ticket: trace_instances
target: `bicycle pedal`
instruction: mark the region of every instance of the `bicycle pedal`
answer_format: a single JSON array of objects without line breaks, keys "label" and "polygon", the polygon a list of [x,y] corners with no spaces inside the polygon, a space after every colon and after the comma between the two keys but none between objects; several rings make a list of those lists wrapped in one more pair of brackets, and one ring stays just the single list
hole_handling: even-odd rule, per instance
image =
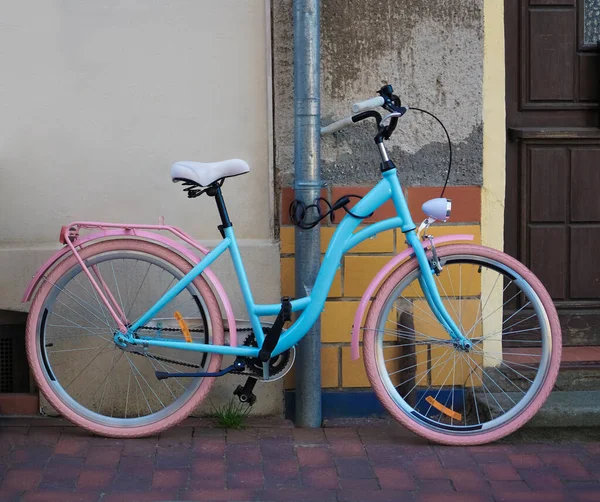
[{"label": "bicycle pedal", "polygon": [[248,377],[244,386],[238,385],[234,391],[233,394],[239,398],[240,402],[249,404],[251,407],[256,401],[257,397],[252,391],[258,379],[252,377]]}]

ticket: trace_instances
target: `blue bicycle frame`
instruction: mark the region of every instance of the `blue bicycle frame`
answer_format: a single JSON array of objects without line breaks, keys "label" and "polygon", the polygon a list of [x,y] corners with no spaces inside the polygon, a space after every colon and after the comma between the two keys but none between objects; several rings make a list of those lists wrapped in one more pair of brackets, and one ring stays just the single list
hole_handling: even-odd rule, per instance
[{"label": "blue bicycle frame", "polygon": [[[232,225],[231,226],[224,229],[224,239],[150,309],[130,327],[124,336],[126,344],[154,346],[238,356],[256,357],[265,339],[260,317],[278,315],[282,304],[255,304]],[[354,232],[362,220],[351,215],[344,217],[331,239],[313,288],[308,296],[291,301],[292,312],[303,312],[297,319],[281,336],[271,356],[275,356],[296,345],[317,320],[323,309],[337,269],[344,254],[363,241],[381,232],[394,228],[400,228],[405,235],[408,245],[412,247],[422,272],[419,283],[432,310],[438,320],[454,340],[461,343],[466,340],[450,316],[442,302],[433,277],[434,272],[420,243],[395,168],[383,172],[383,179],[358,202],[351,211],[355,214],[368,215],[392,198],[398,216],[374,223],[355,233]],[[254,334],[259,348],[243,346],[236,347],[174,341],[141,336],[133,337],[134,333],[148,322],[221,255],[228,249],[230,252]]]}]

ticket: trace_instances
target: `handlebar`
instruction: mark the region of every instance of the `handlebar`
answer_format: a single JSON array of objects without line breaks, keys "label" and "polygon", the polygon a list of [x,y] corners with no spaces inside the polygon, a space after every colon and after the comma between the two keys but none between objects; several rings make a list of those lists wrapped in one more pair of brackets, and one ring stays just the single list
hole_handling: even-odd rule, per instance
[{"label": "handlebar", "polygon": [[[391,85],[387,85],[382,87],[379,91],[380,96],[361,101],[353,104],[351,109],[354,115],[340,119],[326,126],[321,128],[321,135],[331,134],[341,129],[354,124],[369,117],[377,119],[376,120],[379,131],[377,138],[389,139],[395,128],[399,117],[405,114],[408,108],[402,106],[399,97],[393,94],[393,90]],[[382,107],[391,113],[385,118],[391,120],[389,125],[384,125],[380,114],[373,109],[378,107]]]},{"label": "handlebar", "polygon": [[382,96],[378,96],[373,98],[358,102],[352,105],[352,113],[358,113],[362,111],[379,107],[383,106],[385,104],[385,100]]}]

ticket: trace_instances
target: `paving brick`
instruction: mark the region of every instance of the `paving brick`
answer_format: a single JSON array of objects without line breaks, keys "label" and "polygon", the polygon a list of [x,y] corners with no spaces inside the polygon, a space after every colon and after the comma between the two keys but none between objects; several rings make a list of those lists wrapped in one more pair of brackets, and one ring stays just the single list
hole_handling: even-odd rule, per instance
[{"label": "paving brick", "polygon": [[226,479],[224,475],[222,477],[208,478],[195,478],[192,476],[189,482],[188,490],[197,490],[220,489],[226,489]]},{"label": "paving brick", "polygon": [[37,487],[42,477],[42,471],[40,470],[15,468],[16,469],[10,469],[5,475],[1,488],[8,490],[31,490]]},{"label": "paving brick", "polygon": [[435,494],[427,492],[428,493],[419,493],[416,497],[416,501],[439,502],[493,502],[494,500],[490,494],[486,493],[477,493],[479,492],[471,493],[463,492],[458,494],[454,493],[445,493]]},{"label": "paving brick", "polygon": [[35,427],[31,427],[28,434],[27,441],[31,443],[28,444],[43,445],[55,445],[58,443],[62,430],[60,427],[48,427],[39,426]]},{"label": "paving brick", "polygon": [[521,480],[517,481],[499,481],[489,480],[490,489],[495,493],[512,492],[525,492],[531,489],[529,487],[525,482]]},{"label": "paving brick", "polygon": [[367,490],[371,491],[380,489],[379,481],[375,478],[362,479],[346,478],[342,478],[338,480],[341,490]]},{"label": "paving brick", "polygon": [[304,485],[312,488],[323,489],[335,489],[339,488],[338,476],[335,468],[323,467],[316,468],[312,467],[303,467],[300,469]]},{"label": "paving brick", "polygon": [[446,447],[438,446],[433,449],[443,467],[450,469],[454,468],[475,469],[479,468],[477,463],[466,447]]},{"label": "paving brick", "polygon": [[151,489],[152,483],[152,471],[143,474],[139,473],[134,474],[128,473],[117,473],[112,483],[111,490],[116,492],[123,491],[146,491]]},{"label": "paving brick", "polygon": [[514,492],[499,494],[494,493],[494,500],[498,502],[564,502],[572,500],[567,494],[559,491],[543,491],[530,492]]},{"label": "paving brick", "polygon": [[14,466],[25,467],[45,467],[49,461],[53,453],[53,449],[52,446],[30,446],[26,447],[18,447],[10,452],[8,459],[9,463]]},{"label": "paving brick", "polygon": [[256,492],[255,496],[258,501],[283,501],[287,502],[291,501],[314,502],[331,502],[338,500],[336,490],[330,489],[317,489],[304,487],[302,488],[289,488],[267,488],[263,491]]},{"label": "paving brick", "polygon": [[59,440],[55,448],[55,454],[61,454],[75,456],[80,456],[85,457],[90,446],[89,440],[85,439],[73,438],[62,436]]},{"label": "paving brick", "polygon": [[117,448],[111,447],[92,447],[88,450],[84,464],[87,467],[99,467],[114,468],[120,463],[122,448],[118,447]]},{"label": "paving brick", "polygon": [[279,440],[291,442],[293,441],[292,430],[291,428],[271,427],[266,427],[259,429],[259,436],[261,440]]},{"label": "paving brick", "polygon": [[118,472],[120,473],[132,475],[143,475],[151,473],[154,469],[154,459],[146,457],[121,457],[118,467]]},{"label": "paving brick", "polygon": [[190,472],[189,470],[157,470],[153,472],[152,484],[152,488],[157,490],[180,489],[186,489]]},{"label": "paving brick", "polygon": [[299,446],[305,444],[322,444],[326,443],[326,439],[324,429],[300,428],[296,428],[291,431],[293,439],[295,444]]},{"label": "paving brick", "polygon": [[357,458],[334,458],[334,462],[336,467],[339,478],[343,478],[366,479],[376,477],[371,466],[367,459]]},{"label": "paving brick", "polygon": [[415,500],[413,492],[404,492],[393,490],[379,490],[375,491],[371,490],[353,489],[343,489],[338,494],[338,501],[343,502],[361,502],[365,501],[374,502],[387,502],[410,501]]},{"label": "paving brick", "polygon": [[199,501],[247,501],[255,499],[254,494],[255,490],[245,489],[201,489],[199,490],[190,490],[182,492],[180,496],[180,500]]},{"label": "paving brick", "polygon": [[540,457],[546,464],[554,467],[561,478],[567,480],[591,480],[592,478],[589,472],[578,459],[570,456],[563,456],[552,454],[541,454]]},{"label": "paving brick", "polygon": [[366,452],[364,446],[361,441],[355,440],[339,440],[331,443],[331,452],[334,457],[366,457]]},{"label": "paving brick", "polygon": [[224,477],[226,472],[226,464],[224,459],[211,459],[195,458],[192,462],[191,474],[192,478],[207,478]]},{"label": "paving brick", "polygon": [[416,481],[416,491],[420,494],[425,492],[429,495],[434,494],[445,493],[456,493],[450,480],[448,479],[421,479]]},{"label": "paving brick", "polygon": [[287,459],[294,456],[295,451],[293,443],[291,441],[267,440],[262,440],[260,446],[260,451],[264,460],[280,458]]},{"label": "paving brick", "polygon": [[[21,491],[19,490],[6,489],[0,488],[0,500],[4,502],[19,502],[22,500]],[[1,487],[1,482],[0,485]]]},{"label": "paving brick", "polygon": [[256,489],[263,488],[264,477],[262,471],[256,468],[251,470],[242,470],[231,472],[227,472],[227,487],[232,489],[241,488],[254,488]]},{"label": "paving brick", "polygon": [[506,481],[516,481],[521,480],[521,477],[513,465],[508,463],[493,463],[495,464],[484,465],[483,470],[485,474],[487,479],[491,480]]},{"label": "paving brick", "polygon": [[170,447],[177,448],[190,446],[192,442],[192,438],[194,430],[193,427],[177,426],[179,427],[173,427],[165,431],[161,432],[158,441],[158,446],[167,448]]},{"label": "paving brick", "polygon": [[64,466],[62,467],[58,467],[48,468],[44,470],[41,481],[38,486],[40,490],[49,489],[72,490],[75,488],[81,471],[79,467],[74,467]]},{"label": "paving brick", "polygon": [[263,470],[265,479],[280,480],[291,480],[299,477],[299,467],[298,462],[294,459],[276,459],[278,460],[265,461],[263,464]]},{"label": "paving brick", "polygon": [[333,467],[333,460],[331,452],[327,447],[297,447],[296,451],[298,458],[299,464],[304,467]]},{"label": "paving brick", "polygon": [[81,471],[77,484],[77,489],[90,490],[103,490],[110,487],[115,476],[114,471],[106,469],[85,469]]},{"label": "paving brick", "polygon": [[227,430],[226,436],[228,445],[232,445],[238,443],[251,443],[257,444],[259,439],[258,433],[258,429],[245,429],[243,430]]},{"label": "paving brick", "polygon": [[85,458],[83,457],[72,457],[68,455],[54,455],[48,460],[47,467],[69,466],[74,467],[81,466],[84,464]]},{"label": "paving brick", "polygon": [[122,454],[126,456],[151,456],[155,455],[157,446],[157,442],[156,438],[150,438],[148,439],[144,438],[142,439],[138,439],[130,440],[125,443],[123,447]]},{"label": "paving brick", "polygon": [[101,493],[97,492],[79,492],[75,493],[67,491],[51,490],[37,490],[26,493],[21,499],[23,502],[54,502],[58,501],[65,502],[95,502],[101,499]]},{"label": "paving brick", "polygon": [[137,492],[133,493],[125,491],[115,491],[105,494],[101,502],[145,502],[173,500],[177,500],[178,492],[175,490],[164,490],[160,491],[156,490],[151,491]]},{"label": "paving brick", "polygon": [[469,492],[488,491],[490,487],[489,486],[482,474],[479,470],[455,469],[450,469],[447,471],[449,479],[450,479],[456,491],[461,492]]},{"label": "paving brick", "polygon": [[447,479],[448,475],[437,458],[422,459],[416,459],[408,464],[410,470],[417,479]]},{"label": "paving brick", "polygon": [[519,453],[513,453],[508,455],[510,462],[517,468],[538,468],[543,467],[543,463],[541,459],[537,455],[533,454]]},{"label": "paving brick", "polygon": [[164,450],[163,451],[159,448],[156,455],[156,468],[161,470],[166,469],[177,469],[177,470],[189,468],[191,463],[191,456],[189,450],[185,449],[180,450],[176,449],[168,451]]},{"label": "paving brick", "polygon": [[198,438],[195,437],[192,444],[192,452],[200,457],[206,457],[213,458],[224,457],[226,445],[225,438],[215,438],[211,437],[207,438],[206,437]]},{"label": "paving brick", "polygon": [[534,490],[559,490],[563,487],[560,478],[555,474],[552,471],[539,469],[519,469],[518,471],[522,479]]},{"label": "paving brick", "polygon": [[393,489],[409,491],[410,490],[414,490],[416,486],[415,482],[411,474],[403,468],[397,467],[374,467],[374,471],[377,478],[382,489]]}]

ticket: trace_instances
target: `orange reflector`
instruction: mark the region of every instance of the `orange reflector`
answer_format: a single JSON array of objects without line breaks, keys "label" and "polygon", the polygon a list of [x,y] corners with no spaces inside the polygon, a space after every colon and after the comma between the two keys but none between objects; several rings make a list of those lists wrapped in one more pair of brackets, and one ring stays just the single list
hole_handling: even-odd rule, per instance
[{"label": "orange reflector", "polygon": [[186,342],[191,343],[192,341],[192,337],[186,322],[185,321],[179,311],[176,311],[174,314],[175,319],[177,320],[181,330],[182,330]]},{"label": "orange reflector", "polygon": [[427,396],[426,401],[435,408],[446,415],[451,417],[459,421],[463,419],[461,414],[450,409],[446,407],[436,400],[431,396]]}]

